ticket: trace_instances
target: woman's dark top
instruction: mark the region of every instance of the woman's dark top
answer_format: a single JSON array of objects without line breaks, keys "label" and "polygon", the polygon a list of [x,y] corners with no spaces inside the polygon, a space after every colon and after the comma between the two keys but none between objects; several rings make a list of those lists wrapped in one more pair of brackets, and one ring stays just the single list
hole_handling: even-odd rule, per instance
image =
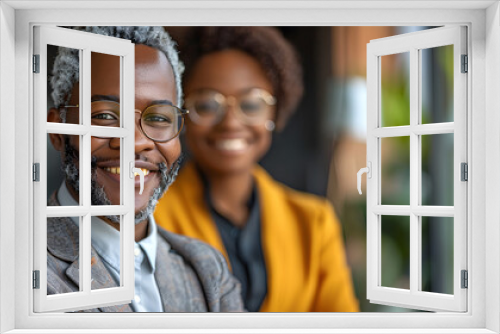
[{"label": "woman's dark top", "polygon": [[261,219],[258,192],[254,184],[252,189],[252,193],[248,203],[249,214],[247,222],[242,228],[238,227],[220,213],[216,211],[211,200],[208,182],[203,176],[205,187],[205,196],[212,218],[216,224],[217,228],[227,252],[232,269],[233,275],[240,281],[242,297],[245,307],[249,311],[254,312],[259,311],[267,293],[267,276],[261,238]]}]

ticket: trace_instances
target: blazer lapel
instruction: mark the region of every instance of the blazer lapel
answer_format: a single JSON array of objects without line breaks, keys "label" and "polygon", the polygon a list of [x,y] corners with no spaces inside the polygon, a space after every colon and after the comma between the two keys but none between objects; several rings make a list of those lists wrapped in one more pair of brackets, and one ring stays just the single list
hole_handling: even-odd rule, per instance
[{"label": "blazer lapel", "polygon": [[192,299],[192,294],[187,283],[187,279],[184,266],[175,259],[170,252],[170,245],[164,240],[161,231],[158,240],[158,244],[156,262],[156,267],[154,275],[157,283],[164,310],[166,312],[185,312],[188,310],[193,310]]},{"label": "blazer lapel", "polygon": [[191,233],[180,233],[185,235],[204,240],[223,254],[229,266],[229,259],[221,237],[210,213],[210,209],[205,200],[204,188],[202,179],[193,162],[188,162],[181,173],[179,173],[179,181],[181,177],[190,181],[186,182],[178,182],[173,184],[172,186],[176,186],[176,184],[189,184],[189,187],[181,187],[179,190],[182,195],[182,203],[192,203],[188,206],[184,205],[183,209],[186,213],[188,219],[195,222],[194,227],[196,230]]},{"label": "blazer lapel", "polygon": [[[220,265],[213,256],[204,252],[204,246],[198,245],[191,239],[184,236],[173,234],[164,230],[160,232],[175,251],[179,253],[183,260],[179,261],[179,271],[183,274],[174,276],[182,277],[185,290],[184,294],[185,298],[190,300],[190,309],[194,312],[200,311],[219,312],[220,304],[220,291],[221,287],[218,283],[215,276]],[[185,261],[192,267],[192,271],[184,262]],[[205,304],[201,303],[205,300]],[[195,293],[193,289],[197,290]]]},{"label": "blazer lapel", "polygon": [[273,180],[262,167],[258,166],[254,170],[254,176],[256,180],[259,195],[261,211],[261,226],[262,244],[267,274],[268,289],[266,297],[261,306],[260,310],[279,309],[281,301],[286,301],[290,298],[288,281],[291,281],[287,278],[295,274],[287,268],[294,267],[289,264],[295,260],[287,255],[289,250],[287,249],[288,243],[279,241],[287,235],[287,229],[286,225],[294,218],[290,216],[289,209],[283,205],[284,202],[282,193]]}]

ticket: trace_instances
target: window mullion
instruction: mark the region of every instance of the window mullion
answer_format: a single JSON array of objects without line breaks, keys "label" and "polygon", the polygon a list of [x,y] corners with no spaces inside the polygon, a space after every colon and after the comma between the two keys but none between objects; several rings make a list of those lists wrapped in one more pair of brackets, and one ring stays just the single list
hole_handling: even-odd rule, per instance
[{"label": "window mullion", "polygon": [[135,205],[135,194],[134,179],[130,179],[130,171],[131,165],[135,160],[135,130],[136,128],[134,111],[135,107],[134,84],[135,72],[124,70],[134,68],[135,60],[135,54],[131,53],[121,58],[120,66],[123,79],[122,84],[120,88],[122,97],[120,106],[122,114],[128,116],[121,119],[122,123],[121,126],[127,134],[121,140],[121,155],[123,158],[121,162],[124,173],[121,178],[122,200],[123,205],[129,209],[128,213],[122,216],[122,231],[121,236],[122,240],[121,261],[121,270],[120,275],[122,287],[126,290],[132,300],[134,293],[133,291],[135,282],[134,261],[134,237],[135,231],[134,227]]},{"label": "window mullion", "polygon": [[419,92],[419,74],[418,51],[415,47],[410,50],[410,76],[409,80],[410,84],[410,126],[411,130],[410,137],[410,222],[410,290],[413,294],[418,291],[418,286],[420,274],[419,261],[419,222],[419,217],[412,211],[420,204],[418,199],[420,194],[419,187],[420,174],[419,161],[419,136],[415,134],[414,129],[418,124]]},{"label": "window mullion", "polygon": [[[374,209],[382,203],[379,202],[380,196],[380,139],[372,134],[376,131],[380,124],[380,115],[379,111],[381,107],[380,90],[368,90],[367,100],[368,104],[367,117],[367,164],[371,161],[372,171],[372,177],[367,179],[366,195],[367,207],[367,297],[370,298],[370,292],[375,290],[380,282],[380,216],[374,213]],[[380,73],[381,60],[379,56],[374,53],[372,48],[368,45],[367,52],[367,85],[373,87],[380,87],[381,80]]]},{"label": "window mullion", "polygon": [[79,266],[80,282],[81,292],[90,293],[91,289],[91,219],[90,211],[91,201],[91,141],[90,124],[91,78],[91,53],[90,49],[86,48],[81,51],[82,56],[80,78],[80,102],[79,100],[82,124],[88,130],[81,138],[80,162],[82,162],[80,166],[80,194],[81,202],[84,208],[88,209],[81,220],[82,224],[80,227],[80,261]]}]

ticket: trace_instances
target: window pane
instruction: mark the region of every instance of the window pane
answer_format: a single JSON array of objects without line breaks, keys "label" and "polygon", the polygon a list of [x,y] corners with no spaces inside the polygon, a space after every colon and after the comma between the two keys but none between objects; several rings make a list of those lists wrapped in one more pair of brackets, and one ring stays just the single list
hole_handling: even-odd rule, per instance
[{"label": "window pane", "polygon": [[409,152],[410,144],[408,135],[403,137],[381,138],[381,188],[382,194],[381,205],[409,205],[409,189],[410,185],[409,180],[410,169],[409,160]]},{"label": "window pane", "polygon": [[410,257],[410,216],[381,216],[381,286],[405,289],[410,289],[409,273]]},{"label": "window pane", "polygon": [[[91,289],[95,290],[120,286],[121,256],[121,237],[120,232],[121,216],[117,215],[112,215],[103,217],[92,216],[91,223],[91,230],[92,246],[98,254],[91,257],[91,276],[92,278]],[[99,267],[99,263],[108,269],[110,275]]]},{"label": "window pane", "polygon": [[409,71],[409,52],[383,56],[381,58],[381,127],[410,125],[410,117],[409,88],[410,90],[409,80],[410,76]]},{"label": "window pane", "polygon": [[93,52],[91,54],[91,105],[91,124],[102,126],[117,127],[121,126],[120,113],[120,92],[121,86],[120,73],[120,57],[117,56]]},{"label": "window pane", "polygon": [[[53,194],[56,201],[62,206],[67,206],[80,205],[79,196],[79,166],[80,136],[74,135],[48,134],[47,137],[47,191],[48,201]],[[58,145],[58,149],[54,148],[52,141]],[[49,201],[48,205],[51,206],[54,202]]]},{"label": "window pane", "polygon": [[[104,127],[117,128],[121,126],[120,107],[120,57],[118,56],[92,52],[91,57],[92,61],[91,76],[91,113],[90,117],[91,125]],[[121,196],[120,192],[121,182],[121,158],[120,153],[121,139],[97,136],[92,136],[91,145],[92,154],[91,159],[92,205],[121,205]]]},{"label": "window pane", "polygon": [[437,134],[435,135],[425,135],[421,136],[422,150],[422,205],[429,205],[450,206],[454,206],[454,134]]},{"label": "window pane", "polygon": [[[47,249],[48,253],[47,260],[47,294],[61,294],[79,291],[79,287],[73,282],[78,279],[79,271],[79,264],[78,260],[80,252],[80,241],[79,234],[80,217],[58,217],[47,219]],[[72,257],[76,260],[68,267],[68,263],[64,260],[59,259],[62,253],[66,257]],[[59,277],[69,277],[63,281]],[[52,254],[51,250],[55,250],[57,254]]]},{"label": "window pane", "polygon": [[453,262],[454,256],[454,246],[453,242],[454,226],[454,219],[450,217],[421,217],[422,227],[421,225],[422,241],[422,291],[450,294],[454,294],[453,283],[453,274],[454,266]]},{"label": "window pane", "polygon": [[[77,106],[79,103],[78,84],[73,85],[72,89],[68,89],[73,83],[78,81],[80,65],[79,62],[79,50],[70,48],[47,45],[47,73],[49,79],[47,93],[47,109],[62,119],[62,122],[73,124],[81,124],[81,119],[79,109]],[[53,90],[50,81],[56,81],[60,83]],[[54,118],[49,118],[48,122],[59,122]],[[66,66],[64,71],[60,70],[63,62]],[[56,64],[55,61],[58,55],[60,55],[57,62]]]},{"label": "window pane", "polygon": [[454,104],[454,74],[453,67],[454,63],[453,58],[453,45],[448,45],[434,48],[424,49],[420,51],[421,58],[422,74],[421,88],[422,124],[446,122],[453,122]]},{"label": "window pane", "polygon": [[122,175],[120,165],[121,157],[120,153],[121,139],[119,138],[91,137],[91,146],[92,150],[91,155],[91,201],[92,205],[121,205],[121,179]]}]

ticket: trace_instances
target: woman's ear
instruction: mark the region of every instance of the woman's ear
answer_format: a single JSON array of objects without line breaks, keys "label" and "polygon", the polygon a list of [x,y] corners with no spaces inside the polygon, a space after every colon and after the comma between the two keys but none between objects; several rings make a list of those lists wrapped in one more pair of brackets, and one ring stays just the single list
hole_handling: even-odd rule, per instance
[{"label": "woman's ear", "polygon": [[[48,135],[50,139],[52,144],[56,150],[61,151],[64,149],[64,135],[60,134],[54,134],[52,133]],[[47,121],[49,122],[53,122],[60,123],[62,122],[59,111],[55,108],[51,108],[48,113],[47,117]]]}]

